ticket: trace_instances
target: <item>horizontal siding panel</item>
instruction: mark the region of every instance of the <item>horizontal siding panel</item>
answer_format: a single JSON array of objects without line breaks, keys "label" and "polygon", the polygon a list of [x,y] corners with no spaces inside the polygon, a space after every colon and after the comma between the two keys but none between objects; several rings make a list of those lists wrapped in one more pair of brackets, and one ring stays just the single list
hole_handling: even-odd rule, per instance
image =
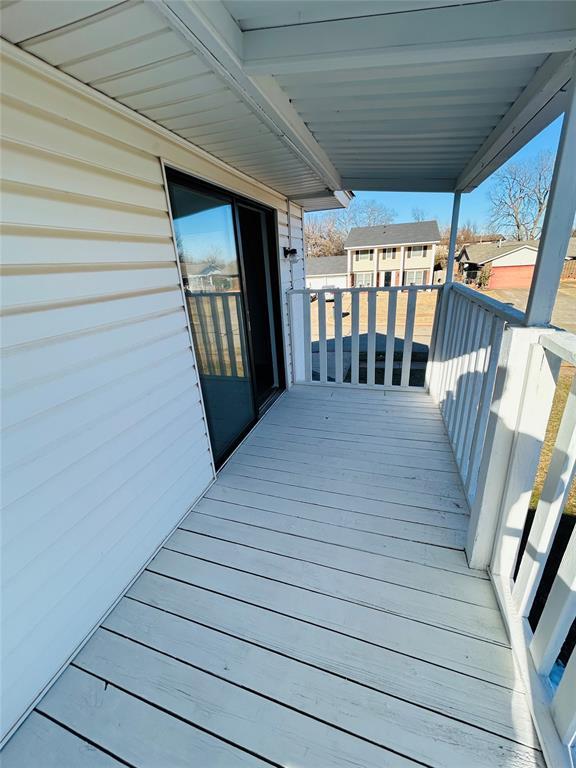
[{"label": "horizontal siding panel", "polygon": [[[74,471],[69,473],[70,486],[65,489],[44,485],[47,495],[42,514],[25,529],[19,530],[17,504],[7,511],[7,539],[17,545],[27,538],[26,557],[21,559],[7,558],[5,576],[6,598],[5,609],[7,622],[11,614],[23,608],[19,595],[25,596],[24,589],[34,592],[34,573],[44,572],[45,584],[49,586],[61,567],[64,572],[66,562],[75,551],[66,540],[66,536],[73,536],[78,544],[78,526],[81,526],[83,545],[87,548],[94,542],[91,533],[98,531],[107,536],[105,529],[113,514],[120,513],[123,509],[118,500],[123,496],[119,492],[123,485],[132,481],[132,473],[137,474],[176,440],[182,439],[194,444],[206,435],[202,421],[191,421],[191,408],[183,409],[184,398],[168,404],[134,429],[134,441],[130,446],[131,435],[125,435],[116,441],[114,454],[110,456],[104,447],[93,457],[94,465],[89,467],[94,478],[87,486],[83,472],[88,459],[72,465]],[[89,491],[89,502],[78,506],[79,497],[84,498]],[[48,572],[44,570],[51,562],[60,564]],[[10,595],[17,598],[10,603]],[[100,514],[93,514],[100,507]]]},{"label": "horizontal siding panel", "polygon": [[84,264],[88,266],[98,264],[131,263],[142,264],[150,262],[163,262],[176,264],[172,240],[167,236],[159,238],[134,235],[127,235],[123,238],[105,233],[75,233],[65,229],[56,230],[45,227],[37,227],[6,225],[0,231],[2,239],[2,261],[4,265],[47,265]]},{"label": "horizontal siding panel", "polygon": [[186,330],[186,322],[183,313],[179,310],[159,316],[153,316],[127,323],[115,324],[37,344],[32,344],[5,352],[2,357],[2,391],[4,396],[12,394],[23,387],[41,386],[52,379],[62,377],[86,365],[93,365],[100,359],[117,355],[136,346]]},{"label": "horizontal siding panel", "polygon": [[[130,537],[138,538],[138,527],[148,514],[154,517],[154,505],[176,482],[193,488],[198,481],[204,480],[203,487],[209,480],[209,474],[206,470],[208,453],[203,463],[196,444],[188,442],[186,435],[175,436],[171,433],[172,443],[162,444],[139,474],[131,477],[138,485],[138,493],[130,492],[127,504],[127,491],[123,488],[116,488],[114,496],[101,510],[107,512],[104,520],[98,515],[89,515],[90,524],[102,526],[100,547],[97,540],[84,542],[75,537],[74,546],[68,546],[68,560],[64,563],[56,562],[46,581],[44,573],[36,579],[41,578],[46,599],[41,606],[33,606],[33,600],[22,604],[7,588],[5,601],[16,611],[9,622],[4,623],[8,613],[3,615],[5,653],[7,660],[19,655],[30,641],[30,629],[36,632],[43,623],[49,632],[52,624],[50,613],[64,617],[63,609],[69,594],[81,589],[89,594],[103,576],[98,567],[108,547],[117,552],[122,544],[132,546],[133,541]],[[199,468],[191,484],[188,477],[195,455],[198,459]],[[105,529],[114,526],[116,536],[111,540]],[[156,509],[156,520],[152,525],[157,528],[164,527],[158,518]],[[197,495],[189,495],[187,506],[193,504]],[[70,573],[78,577],[70,581]],[[169,456],[172,449],[177,457]]]},{"label": "horizontal siding panel", "polygon": [[2,133],[6,137],[65,156],[82,160],[87,160],[104,168],[132,175],[152,183],[162,184],[161,168],[157,158],[118,143],[114,138],[101,134],[90,128],[76,123],[73,119],[66,120],[59,115],[43,109],[34,108],[18,99],[4,98],[2,102]]},{"label": "horizontal siding panel", "polygon": [[54,190],[6,182],[4,186],[3,201],[3,218],[5,223],[19,223],[33,221],[36,225],[74,229],[114,232],[122,234],[138,233],[165,237],[170,231],[169,219],[165,212],[106,201],[99,198],[70,195]]},{"label": "horizontal siding panel", "polygon": [[[87,457],[92,456],[103,446],[107,446],[106,455],[117,455],[118,445],[114,442],[120,438],[131,439],[131,430],[135,429],[175,401],[181,402],[184,395],[197,396],[190,375],[190,370],[185,371],[159,387],[160,393],[152,392],[147,393],[140,399],[126,404],[123,408],[117,409],[86,430],[78,431],[58,441],[57,450],[45,452],[35,451],[10,469],[6,470],[2,480],[5,507],[45,487],[63,472],[80,463]],[[28,515],[29,519],[22,522],[24,526],[38,519]],[[8,552],[5,561],[7,569],[10,570],[10,552]],[[36,513],[41,516],[43,510],[41,504]]]},{"label": "horizontal siding panel", "polygon": [[62,450],[68,440],[82,443],[83,437],[90,438],[104,421],[118,418],[122,411],[131,406],[135,398],[151,396],[156,387],[162,387],[171,379],[177,380],[181,375],[188,375],[192,380],[194,372],[188,355],[179,354],[156,362],[152,368],[137,371],[133,374],[117,381],[107,388],[107,397],[102,397],[100,390],[95,390],[89,398],[73,401],[67,404],[65,416],[57,409],[46,411],[34,419],[29,419],[4,432],[2,437],[4,453],[11,458],[6,464],[6,472],[25,463],[41,459],[41,453]]},{"label": "horizontal siding panel", "polygon": [[[192,456],[183,454],[177,464],[167,470],[172,475],[178,470],[181,474],[164,493],[152,495],[142,492],[141,505],[130,525],[128,532],[107,551],[106,564],[107,579],[103,582],[101,562],[94,568],[92,574],[66,595],[66,599],[53,613],[45,627],[34,627],[4,668],[5,701],[12,701],[12,709],[22,711],[38,692],[38,680],[45,676],[46,668],[57,670],[66,663],[70,653],[70,637],[83,638],[86,634],[86,628],[103,616],[117,596],[117,590],[110,587],[121,583],[121,592],[129,585],[131,578],[126,578],[127,573],[137,573],[147,560],[142,554],[154,549],[170,530],[171,526],[167,521],[175,519],[195,495],[210,479],[211,473],[199,470],[192,477],[189,467]],[[162,525],[158,519],[158,507],[166,513]],[[42,635],[42,646],[38,648],[38,633]],[[78,610],[70,611],[70,604],[76,605]],[[21,675],[24,668],[27,672],[26,676]],[[61,632],[64,625],[67,633]]]},{"label": "horizontal siding panel", "polygon": [[88,299],[123,293],[133,293],[179,287],[178,274],[175,264],[155,268],[111,269],[108,264],[106,269],[94,270],[88,266],[73,272],[64,271],[66,267],[53,271],[48,270],[41,272],[32,271],[15,275],[8,274],[3,276],[4,292],[4,311],[16,307]]},{"label": "horizontal siding panel", "polygon": [[180,288],[150,295],[111,299],[106,301],[104,311],[102,302],[75,306],[43,310],[40,321],[36,312],[7,316],[2,320],[3,342],[6,348],[21,344],[36,342],[56,336],[72,334],[116,322],[125,322],[135,318],[142,317],[155,313],[160,313],[182,307],[182,294]]},{"label": "horizontal siding panel", "polygon": [[138,347],[125,350],[120,354],[107,357],[93,365],[85,365],[72,372],[68,372],[66,376],[49,380],[38,386],[21,389],[15,394],[6,399],[7,411],[4,415],[3,424],[4,428],[10,427],[25,419],[35,418],[44,411],[64,405],[66,402],[80,398],[88,398],[93,391],[102,391],[105,396],[105,390],[110,383],[151,366],[156,362],[182,352],[188,355],[189,337],[186,331],[175,334],[151,343],[143,336]]},{"label": "horizontal siding panel", "polygon": [[131,204],[155,209],[159,211],[167,210],[167,203],[164,189],[160,182],[154,183],[133,178],[90,163],[5,140],[2,144],[3,179],[39,187],[45,186],[48,179],[51,189],[83,195],[87,195],[121,203],[129,200]]}]

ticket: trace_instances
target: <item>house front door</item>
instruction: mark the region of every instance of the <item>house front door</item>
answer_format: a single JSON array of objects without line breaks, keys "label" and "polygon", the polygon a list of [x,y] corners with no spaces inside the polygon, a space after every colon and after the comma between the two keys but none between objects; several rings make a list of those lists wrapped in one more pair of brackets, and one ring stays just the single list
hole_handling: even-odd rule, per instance
[{"label": "house front door", "polygon": [[166,169],[173,224],[187,309],[193,338],[198,370],[215,463],[219,466],[258,419],[266,407],[284,386],[280,318],[279,276],[274,236],[274,216],[272,212],[223,191],[212,188],[182,173]]}]

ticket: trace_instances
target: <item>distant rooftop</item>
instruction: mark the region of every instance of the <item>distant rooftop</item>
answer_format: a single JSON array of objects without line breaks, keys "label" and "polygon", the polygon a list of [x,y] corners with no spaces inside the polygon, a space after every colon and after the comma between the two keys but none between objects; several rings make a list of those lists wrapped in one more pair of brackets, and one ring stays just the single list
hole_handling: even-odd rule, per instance
[{"label": "distant rooftop", "polygon": [[345,242],[345,248],[370,247],[419,243],[432,243],[441,241],[437,220],[428,221],[391,224],[352,228]]},{"label": "distant rooftop", "polygon": [[322,275],[347,274],[347,256],[345,254],[330,256],[306,258],[306,272],[307,276]]}]

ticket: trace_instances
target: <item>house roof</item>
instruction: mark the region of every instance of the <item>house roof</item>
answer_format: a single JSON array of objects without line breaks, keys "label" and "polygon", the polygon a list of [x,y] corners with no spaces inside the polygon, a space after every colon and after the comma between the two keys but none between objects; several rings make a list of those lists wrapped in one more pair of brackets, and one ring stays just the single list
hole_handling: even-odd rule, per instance
[{"label": "house roof", "polygon": [[318,257],[314,257],[306,259],[306,273],[308,276],[321,275],[326,275],[347,274],[347,256],[343,254],[341,255]]},{"label": "house roof", "polygon": [[478,264],[482,264],[499,258],[507,254],[526,247],[538,251],[539,241],[535,240],[530,241],[510,241],[470,244],[462,248],[458,257],[458,261]]},{"label": "house roof", "polygon": [[[499,244],[496,242],[471,244],[463,247],[460,252],[457,260],[460,262],[467,262],[477,264],[483,264],[501,257],[507,254],[526,247],[537,251],[539,247],[539,240],[530,240],[528,241],[504,241]],[[566,257],[568,259],[576,259],[576,237],[570,237]]]},{"label": "house roof", "polygon": [[380,225],[365,227],[356,227],[352,228],[345,242],[345,247],[349,248],[373,246],[380,246],[438,242],[441,238],[437,222],[433,220],[427,221]]}]

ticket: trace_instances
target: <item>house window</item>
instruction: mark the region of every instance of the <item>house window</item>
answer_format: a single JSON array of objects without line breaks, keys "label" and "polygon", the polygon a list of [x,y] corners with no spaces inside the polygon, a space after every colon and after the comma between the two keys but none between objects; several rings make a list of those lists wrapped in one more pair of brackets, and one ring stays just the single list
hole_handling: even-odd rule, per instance
[{"label": "house window", "polygon": [[425,270],[408,270],[405,272],[404,283],[406,285],[424,285],[424,280]]},{"label": "house window", "polygon": [[358,261],[366,260],[371,261],[373,254],[373,249],[366,249],[362,250],[355,250],[355,260]]},{"label": "house window", "polygon": [[395,248],[387,248],[383,249],[383,257],[386,259],[395,259],[397,254],[397,249]]},{"label": "house window", "polygon": [[356,273],[355,278],[355,285],[358,287],[373,287],[373,273]]},{"label": "house window", "polygon": [[411,246],[406,249],[406,255],[408,259],[413,258],[421,258],[426,256],[427,246]]}]

